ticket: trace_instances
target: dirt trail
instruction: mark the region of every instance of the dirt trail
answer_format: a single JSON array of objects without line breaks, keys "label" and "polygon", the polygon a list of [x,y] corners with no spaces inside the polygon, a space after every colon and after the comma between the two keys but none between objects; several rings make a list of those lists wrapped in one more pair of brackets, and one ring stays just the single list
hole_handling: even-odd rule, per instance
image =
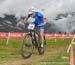
[{"label": "dirt trail", "polygon": [[32,58],[26,59],[20,59],[12,62],[11,60],[9,63],[9,61],[5,63],[1,64],[0,65],[28,65],[29,64],[30,65],[31,63],[39,61],[45,58],[46,57],[56,55],[62,51],[64,51],[61,47],[57,52],[57,50],[49,52],[45,52],[45,54],[43,55],[34,55],[34,54],[30,57]]}]

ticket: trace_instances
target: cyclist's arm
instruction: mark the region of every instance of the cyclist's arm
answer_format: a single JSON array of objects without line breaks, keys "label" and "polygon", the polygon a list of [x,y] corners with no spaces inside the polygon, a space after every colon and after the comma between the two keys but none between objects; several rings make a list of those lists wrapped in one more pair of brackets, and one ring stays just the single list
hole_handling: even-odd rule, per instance
[{"label": "cyclist's arm", "polygon": [[28,16],[23,19],[22,21],[25,23],[27,23],[27,21],[30,16],[29,14]]},{"label": "cyclist's arm", "polygon": [[48,18],[44,17],[44,24],[48,23]]}]

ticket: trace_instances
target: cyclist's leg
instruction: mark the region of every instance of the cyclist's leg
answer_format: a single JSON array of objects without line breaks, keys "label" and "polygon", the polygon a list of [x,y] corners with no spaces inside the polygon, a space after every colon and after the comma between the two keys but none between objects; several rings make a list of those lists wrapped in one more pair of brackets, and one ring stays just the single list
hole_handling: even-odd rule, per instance
[{"label": "cyclist's leg", "polygon": [[43,38],[44,34],[44,26],[40,26],[39,28],[41,40],[41,47],[43,47],[44,43],[44,36]]}]

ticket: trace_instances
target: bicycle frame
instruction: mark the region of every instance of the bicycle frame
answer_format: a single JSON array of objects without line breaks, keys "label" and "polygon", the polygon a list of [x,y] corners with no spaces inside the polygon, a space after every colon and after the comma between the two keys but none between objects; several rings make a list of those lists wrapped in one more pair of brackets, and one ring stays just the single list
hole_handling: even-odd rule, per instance
[{"label": "bicycle frame", "polygon": [[[32,25],[33,26],[28,27],[29,29],[29,32],[32,38],[33,40],[34,38],[36,33],[35,28],[36,30],[35,24],[34,26]],[[31,22],[29,25],[32,24]],[[30,27],[31,27],[33,28],[30,29]]]}]

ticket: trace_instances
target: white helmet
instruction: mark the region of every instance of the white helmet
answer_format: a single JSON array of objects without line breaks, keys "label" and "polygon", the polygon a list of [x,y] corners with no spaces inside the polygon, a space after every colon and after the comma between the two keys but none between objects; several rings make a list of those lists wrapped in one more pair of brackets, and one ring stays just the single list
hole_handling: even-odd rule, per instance
[{"label": "white helmet", "polygon": [[29,10],[28,14],[31,14],[36,11],[34,7],[32,6]]}]

